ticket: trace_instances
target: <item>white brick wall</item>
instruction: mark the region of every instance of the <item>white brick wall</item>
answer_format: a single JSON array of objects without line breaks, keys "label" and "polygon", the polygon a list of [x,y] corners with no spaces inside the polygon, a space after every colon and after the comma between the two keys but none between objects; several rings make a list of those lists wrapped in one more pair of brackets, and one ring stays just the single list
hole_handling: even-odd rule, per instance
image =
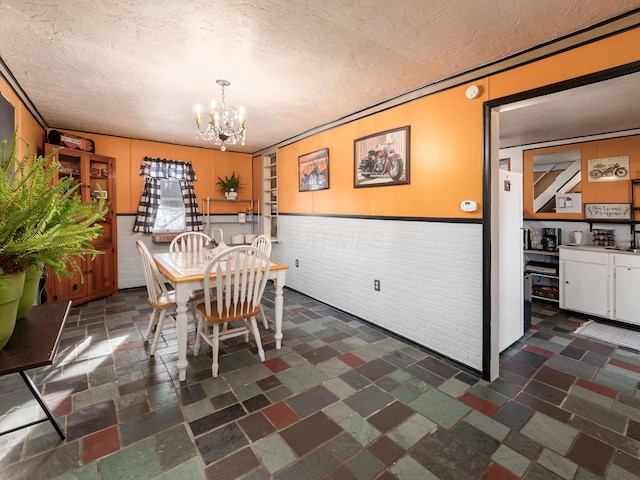
[{"label": "white brick wall", "polygon": [[[482,317],[482,226],[478,224],[372,220],[325,217],[279,216],[279,244],[274,245],[273,258],[288,264],[287,286],[385,328],[476,369],[481,369]],[[380,279],[382,291],[376,292],[373,288],[374,279]],[[300,268],[295,267],[296,258],[300,263]]]},{"label": "white brick wall", "polygon": [[[118,239],[118,287],[122,289],[144,286],[145,281],[140,258],[135,245],[136,240],[141,238],[152,254],[168,251],[169,243],[153,243],[150,235],[132,232],[135,219],[135,215],[119,215],[117,219]],[[238,233],[251,233],[251,224],[247,223],[241,224],[237,223],[235,215],[212,216],[212,226],[223,229],[225,242],[230,243],[231,235]]]},{"label": "white brick wall", "polygon": [[[473,368],[481,370],[482,316],[482,226],[477,224],[372,220],[325,217],[279,216],[280,243],[273,245],[273,258],[288,265],[287,286],[394,332]],[[135,243],[141,237],[152,253],[166,251],[169,244],[153,244],[149,236],[131,232],[135,216],[118,216],[118,254],[119,288],[144,286],[144,278]],[[225,238],[246,225],[225,225]],[[373,290],[373,279],[381,280],[381,292]],[[300,267],[295,268],[295,259],[299,259]]]}]

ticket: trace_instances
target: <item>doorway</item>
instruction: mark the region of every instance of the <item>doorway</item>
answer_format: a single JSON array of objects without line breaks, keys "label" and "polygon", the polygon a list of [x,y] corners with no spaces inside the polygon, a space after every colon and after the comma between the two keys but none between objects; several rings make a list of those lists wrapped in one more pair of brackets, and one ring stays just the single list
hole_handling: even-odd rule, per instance
[{"label": "doorway", "polygon": [[[500,305],[499,299],[500,269],[498,250],[500,243],[499,184],[498,174],[500,158],[500,149],[506,146],[528,145],[545,141],[558,141],[608,133],[612,134],[640,128],[640,100],[635,92],[640,84],[640,61],[634,63],[486,102],[484,108],[483,203],[483,313],[483,379],[494,380],[499,374],[499,353]],[[567,128],[554,127],[553,121],[563,121]],[[511,158],[511,166],[516,168],[517,159]],[[626,110],[630,105],[632,110],[626,114],[621,113],[622,109]],[[529,132],[524,131],[521,125],[526,125]],[[562,116],[557,111],[565,109]],[[570,103],[574,109],[567,108]],[[632,96],[624,98],[634,92]]]}]

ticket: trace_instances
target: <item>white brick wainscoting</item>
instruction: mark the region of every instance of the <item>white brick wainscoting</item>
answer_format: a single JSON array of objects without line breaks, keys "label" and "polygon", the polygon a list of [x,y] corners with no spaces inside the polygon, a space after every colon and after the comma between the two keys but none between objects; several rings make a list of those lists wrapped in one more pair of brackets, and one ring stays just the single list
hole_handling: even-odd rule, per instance
[{"label": "white brick wainscoting", "polygon": [[[482,316],[482,225],[475,224],[361,219],[280,215],[279,220],[280,243],[274,245],[272,254],[275,260],[288,264],[287,286],[358,317],[389,330],[475,369],[481,370]],[[134,241],[142,237],[153,253],[168,250],[168,244],[153,244],[149,236],[131,232],[134,216],[118,216],[118,254],[119,288],[144,286],[144,278]],[[380,280],[380,292],[374,291],[374,279]],[[226,227],[225,236],[236,228]],[[297,258],[300,266],[294,267]]]},{"label": "white brick wainscoting", "polygon": [[[479,371],[482,365],[482,225],[475,224],[363,219],[280,215],[279,220],[279,244],[275,245],[272,254],[275,260],[288,264],[287,286],[416,342]],[[374,291],[374,279],[380,280],[381,291]],[[300,267],[294,267],[297,258]]]},{"label": "white brick wainscoting", "polygon": [[[118,285],[120,289],[139,287],[145,285],[145,280],[141,262],[135,243],[139,239],[143,241],[152,254],[156,253],[167,252],[169,248],[169,243],[153,243],[151,235],[132,232],[135,219],[135,215],[118,215],[117,219],[118,237]],[[238,233],[247,234],[252,232],[252,226],[248,223],[237,223],[236,215],[221,215],[212,217],[212,226],[223,229],[225,243],[230,244],[232,235]],[[257,223],[253,228],[257,232]]]}]

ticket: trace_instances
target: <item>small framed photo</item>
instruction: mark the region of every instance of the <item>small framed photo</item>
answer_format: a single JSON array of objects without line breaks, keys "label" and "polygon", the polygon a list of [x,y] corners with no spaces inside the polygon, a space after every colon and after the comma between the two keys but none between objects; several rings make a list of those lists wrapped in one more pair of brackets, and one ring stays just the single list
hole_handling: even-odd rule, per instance
[{"label": "small framed photo", "polygon": [[367,187],[408,184],[410,183],[410,161],[409,157],[410,135],[410,126],[403,127],[378,133],[354,140],[354,187]]},{"label": "small framed photo", "polygon": [[106,199],[108,198],[108,192],[103,190],[94,190],[93,192],[92,190],[91,196],[92,198],[97,199],[103,198]]},{"label": "small framed photo", "polygon": [[307,191],[315,191],[329,189],[329,151],[327,147],[298,157],[299,189],[300,192]]}]

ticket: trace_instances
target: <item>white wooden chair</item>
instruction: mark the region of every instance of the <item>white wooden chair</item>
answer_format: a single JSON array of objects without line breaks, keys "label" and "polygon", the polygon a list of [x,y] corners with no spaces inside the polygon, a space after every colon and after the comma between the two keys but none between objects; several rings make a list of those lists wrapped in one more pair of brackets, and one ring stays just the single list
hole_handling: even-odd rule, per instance
[{"label": "white wooden chair", "polygon": [[[169,252],[181,252],[198,251],[203,250],[205,246],[211,241],[211,237],[203,232],[193,231],[195,232],[185,232],[178,235],[171,241],[169,248]],[[204,298],[203,290],[195,290],[190,292],[190,297],[195,297]],[[194,322],[198,321],[195,309],[195,303],[190,303],[190,307]]]},{"label": "white wooden chair", "polygon": [[[153,309],[146,333],[144,335],[144,341],[148,342],[150,336],[155,327],[155,333],[153,341],[149,351],[150,355],[154,355],[156,350],[160,335],[164,327],[166,318],[171,319],[174,326],[176,321],[175,316],[176,300],[174,291],[167,288],[164,278],[159,271],[149,251],[144,243],[138,239],[136,246],[141,257],[145,278],[148,296],[148,303]],[[190,295],[189,301],[192,306],[194,302],[202,300],[205,295]]]},{"label": "white wooden chair", "polygon": [[169,248],[169,252],[175,252],[198,251],[203,249],[212,239],[206,234],[202,232],[185,232],[176,236],[171,242]]},{"label": "white wooden chair", "polygon": [[[257,248],[266,253],[269,258],[272,250],[272,244],[271,240],[268,236],[264,235],[259,235],[251,244],[251,246]],[[264,312],[264,308],[260,304],[260,315],[265,329],[269,329],[269,325],[266,316]]]},{"label": "white wooden chair", "polygon": [[[198,355],[201,340],[206,341],[212,348],[212,376],[217,378],[219,367],[219,343],[223,340],[243,335],[248,342],[249,332],[253,333],[260,361],[264,362],[265,357],[258,328],[256,322],[256,317],[260,312],[260,304],[270,269],[269,257],[259,249],[248,246],[242,246],[229,249],[212,259],[204,271],[204,287],[205,297],[204,302],[196,306],[199,317],[194,353]],[[205,326],[205,322],[214,326],[212,335]],[[226,328],[220,329],[220,325],[229,324]],[[215,279],[209,278],[215,272]],[[211,296],[214,291],[215,297]]]}]

